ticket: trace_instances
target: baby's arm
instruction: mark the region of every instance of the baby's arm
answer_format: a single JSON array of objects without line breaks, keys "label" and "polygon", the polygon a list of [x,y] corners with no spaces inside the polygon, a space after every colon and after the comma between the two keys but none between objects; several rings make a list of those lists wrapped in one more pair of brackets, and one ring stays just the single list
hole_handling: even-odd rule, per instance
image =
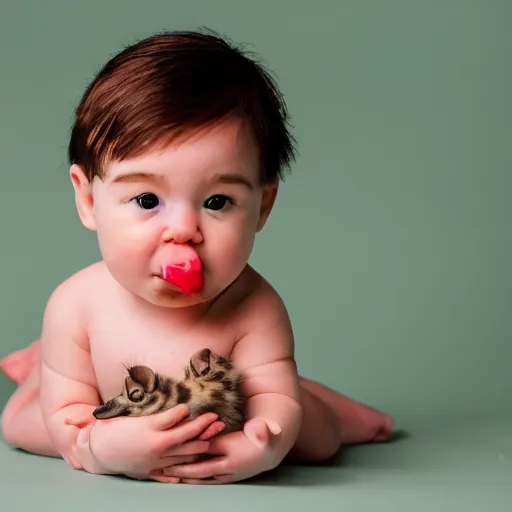
[{"label": "baby's arm", "polygon": [[78,282],[66,281],[52,295],[45,310],[41,341],[42,362],[40,396],[43,418],[51,440],[56,449],[73,468],[97,474],[123,474],[135,478],[152,478],[149,472],[189,460],[191,455],[204,454],[209,448],[209,441],[197,439],[218,419],[216,414],[206,413],[183,423],[189,413],[188,407],[183,404],[151,416],[98,421],[92,416],[92,412],[100,403],[96,380],[88,345],[88,337],[85,329],[87,320],[82,297],[90,297]]},{"label": "baby's arm", "polygon": [[41,380],[40,397],[43,417],[51,440],[55,447],[67,462],[76,469],[83,469],[92,473],[106,473],[107,471],[99,465],[90,451],[88,443],[77,444],[77,438],[81,430],[67,421],[79,418],[92,417],[92,411],[101,403],[96,388],[96,382],[83,321],[83,304],[78,303],[80,295],[74,288],[73,280],[68,280],[59,286],[50,297],[44,315],[41,342]]},{"label": "baby's arm", "polygon": [[276,450],[277,464],[281,461],[293,446],[297,438],[301,422],[300,387],[294,356],[294,343],[292,329],[287,311],[280,298],[273,292],[265,292],[266,296],[257,298],[251,309],[249,330],[237,343],[233,351],[232,356],[235,366],[243,373],[244,391],[248,401],[248,419],[261,418],[265,420],[271,431],[276,423],[281,432]]}]

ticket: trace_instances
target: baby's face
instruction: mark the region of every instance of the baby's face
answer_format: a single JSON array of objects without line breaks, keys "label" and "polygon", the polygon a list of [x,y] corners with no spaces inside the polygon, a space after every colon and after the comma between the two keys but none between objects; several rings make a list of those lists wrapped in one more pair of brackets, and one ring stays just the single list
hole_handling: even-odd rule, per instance
[{"label": "baby's face", "polygon": [[[245,266],[252,250],[255,234],[264,224],[267,212],[261,210],[266,198],[272,196],[275,187],[263,187],[259,181],[260,172],[257,148],[251,136],[236,122],[229,122],[198,134],[160,150],[151,150],[141,156],[113,163],[109,166],[103,179],[95,178],[92,184],[95,224],[102,256],[113,276],[128,290],[155,304],[166,306],[184,306],[207,300],[220,292],[235,280]],[[190,298],[162,279],[161,270],[172,257],[175,244],[192,243],[203,263],[204,289]]]}]

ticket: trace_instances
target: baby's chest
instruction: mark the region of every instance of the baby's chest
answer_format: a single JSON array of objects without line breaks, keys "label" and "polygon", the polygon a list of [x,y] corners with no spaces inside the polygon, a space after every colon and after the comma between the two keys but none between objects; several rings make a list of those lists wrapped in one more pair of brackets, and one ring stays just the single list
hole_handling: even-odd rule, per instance
[{"label": "baby's chest", "polygon": [[184,369],[193,353],[206,347],[221,355],[229,357],[236,340],[231,330],[220,325],[201,325],[187,329],[181,329],[170,324],[143,322],[132,319],[125,322],[116,322],[106,321],[96,323],[89,331],[89,342],[92,361],[100,394],[103,399],[120,393],[129,366],[144,365],[159,373],[181,379],[184,375]]}]

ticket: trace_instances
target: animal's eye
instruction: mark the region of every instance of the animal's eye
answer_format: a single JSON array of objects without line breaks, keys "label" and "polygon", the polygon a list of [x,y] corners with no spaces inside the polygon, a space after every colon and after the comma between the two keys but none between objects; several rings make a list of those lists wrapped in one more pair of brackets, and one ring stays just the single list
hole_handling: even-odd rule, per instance
[{"label": "animal's eye", "polygon": [[128,395],[128,396],[131,401],[136,402],[140,402],[144,397],[144,393],[141,391],[137,389],[133,391]]}]

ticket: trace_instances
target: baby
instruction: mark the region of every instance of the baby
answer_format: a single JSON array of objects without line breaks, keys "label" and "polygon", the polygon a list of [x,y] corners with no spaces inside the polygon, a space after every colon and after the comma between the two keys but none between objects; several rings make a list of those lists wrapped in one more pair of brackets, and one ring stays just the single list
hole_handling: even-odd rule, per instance
[{"label": "baby", "polygon": [[[11,445],[32,453],[63,458],[71,467],[97,474],[123,474],[133,478],[172,483],[225,483],[243,480],[278,466],[286,458],[303,462],[322,461],[332,456],[342,444],[388,440],[394,422],[390,417],[297,374],[291,325],[284,303],[269,283],[248,264],[256,234],[263,229],[272,209],[281,179],[294,158],[293,138],[289,132],[286,105],[267,71],[238,48],[210,32],[174,32],[158,34],[125,48],[102,68],[86,91],[78,107],[69,145],[70,173],[78,214],[83,226],[97,233],[102,259],[69,277],[52,292],[45,309],[40,339],[0,361],[5,374],[20,385],[6,405],[2,418],[3,437]],[[143,364],[162,374],[182,378],[183,368],[193,353],[205,347],[231,360],[242,376],[248,418],[242,430],[217,436],[225,426],[213,412],[189,419],[185,403],[150,416],[96,420],[91,412],[120,391],[127,365]],[[198,261],[201,271],[197,285],[185,290],[168,279],[166,268]]]}]

